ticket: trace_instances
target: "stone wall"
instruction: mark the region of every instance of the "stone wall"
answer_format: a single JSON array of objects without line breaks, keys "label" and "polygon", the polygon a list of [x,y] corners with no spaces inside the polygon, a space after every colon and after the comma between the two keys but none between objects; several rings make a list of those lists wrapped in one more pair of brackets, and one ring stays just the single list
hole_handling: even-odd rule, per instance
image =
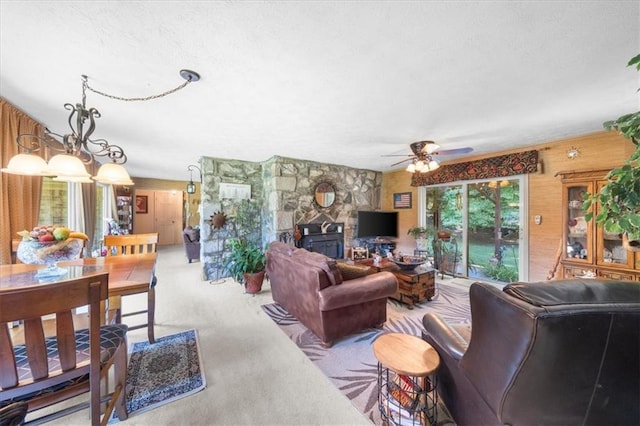
[{"label": "stone wall", "polygon": [[[262,163],[256,163],[207,157],[200,159],[203,172],[201,238],[202,256],[205,278],[211,280],[228,276],[223,269],[226,240],[241,235],[265,247],[270,242],[276,240],[291,240],[296,224],[331,222],[344,222],[345,254],[349,253],[353,240],[358,210],[375,210],[380,208],[380,195],[382,183],[382,173],[373,171],[275,156]],[[250,184],[252,201],[243,203],[239,200],[219,199],[219,186],[220,182]],[[336,189],[336,200],[332,206],[325,209],[314,203],[313,195],[315,186],[321,182],[330,182]],[[261,217],[255,218],[254,225],[239,224],[235,217],[239,209],[250,209]],[[228,215],[227,225],[220,229],[213,229],[208,221],[217,210]]]}]

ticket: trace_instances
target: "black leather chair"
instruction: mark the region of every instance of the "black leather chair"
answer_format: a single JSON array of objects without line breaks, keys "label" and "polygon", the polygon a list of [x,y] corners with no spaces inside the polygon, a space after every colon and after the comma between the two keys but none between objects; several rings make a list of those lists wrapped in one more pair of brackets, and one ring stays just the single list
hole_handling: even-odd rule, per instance
[{"label": "black leather chair", "polygon": [[441,364],[437,373],[439,393],[457,425],[640,425],[640,284],[635,282],[588,280],[575,279],[534,283],[513,283],[501,290],[489,284],[475,283],[469,288],[472,319],[471,334],[469,342],[435,314],[426,314],[423,319],[423,338],[435,348],[441,357]]}]

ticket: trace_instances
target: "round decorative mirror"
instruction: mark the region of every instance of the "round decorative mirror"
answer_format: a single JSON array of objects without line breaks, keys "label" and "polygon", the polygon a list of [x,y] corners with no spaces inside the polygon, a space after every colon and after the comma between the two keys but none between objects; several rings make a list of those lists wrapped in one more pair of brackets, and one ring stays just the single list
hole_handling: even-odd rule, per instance
[{"label": "round decorative mirror", "polygon": [[331,184],[326,182],[322,182],[317,184],[314,191],[314,200],[320,208],[327,208],[331,206],[335,201],[336,191],[335,187]]}]

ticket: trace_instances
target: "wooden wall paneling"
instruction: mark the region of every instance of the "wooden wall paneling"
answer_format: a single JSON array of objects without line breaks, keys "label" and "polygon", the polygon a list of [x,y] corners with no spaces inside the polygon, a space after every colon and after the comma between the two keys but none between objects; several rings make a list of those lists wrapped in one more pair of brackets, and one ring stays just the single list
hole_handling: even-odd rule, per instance
[{"label": "wooden wall paneling", "polygon": [[[527,218],[529,222],[529,233],[527,237],[529,253],[529,281],[544,281],[552,265],[562,237],[562,189],[560,179],[556,174],[561,171],[613,168],[622,164],[634,150],[635,145],[615,132],[602,132],[546,142],[517,149],[500,151],[489,154],[466,157],[458,161],[468,161],[533,149],[539,150],[539,157],[543,168],[542,173],[530,174],[528,190],[529,194]],[[413,249],[414,243],[406,233],[409,227],[417,222],[417,189],[410,186],[410,175],[403,170],[385,173],[383,177],[383,209],[392,209],[391,197],[394,192],[403,192],[412,191],[414,198],[412,210],[401,210],[399,228],[399,249],[407,251]],[[573,147],[578,148],[580,153],[576,158],[570,159],[566,152]],[[542,219],[540,226],[534,223],[535,215],[540,215]]]},{"label": "wooden wall paneling", "polygon": [[[418,211],[417,207],[418,199],[418,189],[410,186],[411,182],[411,174],[403,170],[383,174],[383,179],[381,209],[384,211],[398,211],[398,238],[396,241],[396,252],[407,253],[412,254],[416,244],[414,238],[407,234],[407,230],[418,223]],[[412,198],[412,209],[393,209],[393,193],[411,192]]]}]

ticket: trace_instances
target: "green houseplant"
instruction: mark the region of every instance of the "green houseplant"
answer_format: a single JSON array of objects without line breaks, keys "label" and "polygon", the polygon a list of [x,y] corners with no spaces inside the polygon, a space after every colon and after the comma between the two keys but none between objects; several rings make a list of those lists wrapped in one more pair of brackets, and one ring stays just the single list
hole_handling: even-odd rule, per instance
[{"label": "green houseplant", "polygon": [[430,240],[432,240],[435,234],[433,229],[429,227],[412,226],[414,227],[409,228],[406,235],[411,235],[416,241],[416,246],[417,250],[428,250],[428,245]]},{"label": "green houseplant", "polygon": [[262,284],[265,275],[266,257],[263,251],[256,245],[242,238],[235,238],[228,241],[229,252],[226,265],[227,269],[233,278],[238,282],[245,285],[245,292],[253,294],[260,292],[262,288]]},{"label": "green houseplant", "polygon": [[[606,182],[598,193],[585,195],[583,209],[587,221],[594,219],[594,211],[592,207],[597,206],[596,223],[606,231],[612,233],[622,234],[625,247],[631,250],[640,250],[640,144],[640,111],[624,115],[615,120],[602,123],[605,129],[618,131],[626,138],[630,139],[637,148],[625,162],[623,166],[612,169],[606,176]],[[628,66],[635,66],[640,72],[640,53],[629,61]]]}]

